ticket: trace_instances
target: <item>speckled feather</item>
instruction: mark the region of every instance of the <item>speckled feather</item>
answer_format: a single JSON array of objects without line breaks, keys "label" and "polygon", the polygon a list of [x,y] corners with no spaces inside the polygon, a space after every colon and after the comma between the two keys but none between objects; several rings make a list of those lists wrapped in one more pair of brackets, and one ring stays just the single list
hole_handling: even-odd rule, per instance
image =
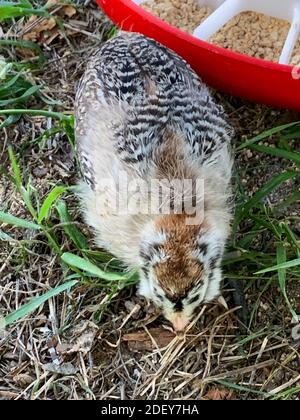
[{"label": "speckled feather", "polygon": [[163,141],[166,130],[175,129],[189,146],[192,154],[199,159],[199,164],[210,158],[213,153],[224,146],[232,138],[232,131],[227,121],[222,108],[214,102],[207,88],[185,61],[170,50],[153,40],[137,34],[123,33],[105,44],[94,54],[80,83],[76,99],[76,128],[79,152],[86,181],[90,184],[94,184],[93,168],[89,158],[89,151],[85,149],[84,135],[87,128],[85,115],[88,108],[94,103],[103,103],[107,105],[118,102],[122,108],[126,107],[126,116],[121,123],[111,126],[114,133],[115,148],[121,159],[140,173],[147,171],[155,148]]}]

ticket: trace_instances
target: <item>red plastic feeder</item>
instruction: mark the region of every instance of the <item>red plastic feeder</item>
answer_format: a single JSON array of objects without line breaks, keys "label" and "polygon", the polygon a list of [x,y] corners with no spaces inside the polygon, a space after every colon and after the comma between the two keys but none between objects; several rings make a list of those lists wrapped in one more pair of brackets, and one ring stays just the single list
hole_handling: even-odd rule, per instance
[{"label": "red plastic feeder", "polygon": [[[238,13],[228,10],[228,3],[232,2],[247,3],[238,11],[249,10],[249,0],[212,0],[203,4],[208,4],[212,1],[219,5],[211,16],[195,30],[194,35],[186,33],[177,28],[172,26],[146,11],[136,3],[141,3],[141,0],[134,1],[130,0],[95,0],[114,23],[124,30],[141,33],[158,41],[176,52],[185,59],[206,83],[212,87],[227,93],[260,103],[281,108],[287,108],[300,111],[300,67],[295,67],[283,64],[275,63],[241,54],[214,45],[198,38],[195,34],[200,35],[206,32],[207,37],[213,33],[208,34],[213,25],[209,25],[208,19],[215,23],[220,17],[227,13],[226,17],[227,21]],[[287,0],[288,5],[279,0],[251,0],[251,4],[258,7],[258,11],[270,13],[264,8],[266,3],[270,3],[266,6],[273,9],[284,7],[285,18],[291,21],[291,28],[282,55],[288,55],[285,50],[292,40],[295,45],[299,32],[300,12],[295,8],[296,0]],[[223,24],[219,23],[218,28],[215,24],[215,33]],[[277,11],[274,17],[278,17]]]}]

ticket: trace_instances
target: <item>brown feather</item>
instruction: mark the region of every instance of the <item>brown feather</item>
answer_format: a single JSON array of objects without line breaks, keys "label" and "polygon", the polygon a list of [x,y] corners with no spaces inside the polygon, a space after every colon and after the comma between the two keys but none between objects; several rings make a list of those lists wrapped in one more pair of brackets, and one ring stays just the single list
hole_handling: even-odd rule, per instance
[{"label": "brown feather", "polygon": [[179,215],[169,215],[161,217],[156,224],[157,229],[165,232],[168,238],[166,242],[160,247],[164,254],[168,256],[167,260],[157,263],[154,268],[156,275],[161,287],[170,298],[175,299],[183,298],[191,287],[195,285],[200,280],[203,270],[203,265],[193,256],[191,252],[196,242],[197,236],[205,229],[204,225],[186,225],[186,215],[181,214]]},{"label": "brown feather", "polygon": [[161,146],[155,150],[155,154],[153,158],[156,168],[156,174],[157,179],[165,179],[169,180],[180,179],[180,180],[187,179],[193,179],[195,175],[187,163],[184,147],[184,141],[182,137],[177,133],[169,128],[165,132],[163,136],[163,142]]}]

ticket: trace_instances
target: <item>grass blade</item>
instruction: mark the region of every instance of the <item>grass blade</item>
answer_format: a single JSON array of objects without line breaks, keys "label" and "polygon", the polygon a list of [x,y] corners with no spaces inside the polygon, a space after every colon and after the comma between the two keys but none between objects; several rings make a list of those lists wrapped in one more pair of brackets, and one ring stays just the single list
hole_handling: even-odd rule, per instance
[{"label": "grass blade", "polygon": [[15,103],[21,102],[25,100],[36,93],[40,88],[39,86],[32,86],[26,90],[21,96],[14,98],[4,100],[0,100],[0,106],[5,106]]},{"label": "grass blade", "polygon": [[15,123],[19,120],[19,116],[11,115],[7,117],[0,125],[0,130],[4,129],[3,128]]},{"label": "grass blade", "polygon": [[236,151],[239,151],[250,146],[251,145],[256,143],[264,139],[272,136],[291,127],[293,127],[300,124],[298,123],[300,122],[293,122],[288,124],[287,124],[273,128],[262,133],[249,140],[246,141],[236,148]]},{"label": "grass blade", "polygon": [[287,239],[297,255],[297,257],[300,257],[300,243],[297,239],[294,233],[291,229],[287,224],[283,223],[282,226],[282,228],[287,238]]},{"label": "grass blade", "polygon": [[4,318],[4,326],[8,326],[19,319],[23,318],[27,315],[35,310],[49,299],[56,296],[66,290],[76,285],[79,282],[76,280],[72,280],[50,290],[44,294],[40,296],[34,298],[24,305],[15,311],[11,313]]},{"label": "grass blade", "polygon": [[292,152],[287,150],[276,148],[260,145],[251,145],[250,144],[249,149],[262,153],[267,154],[274,156],[283,158],[294,162],[298,164],[300,164],[300,154],[295,152]]},{"label": "grass blade", "polygon": [[[288,306],[292,316],[295,321],[298,322],[298,317],[293,308],[288,298],[286,291],[286,269],[284,268],[280,268],[282,269],[278,269],[278,276],[279,284],[281,291]],[[286,264],[287,260],[286,259],[286,250],[283,244],[279,243],[277,246],[277,260],[278,266]]]},{"label": "grass blade", "polygon": [[71,239],[78,249],[84,250],[88,248],[88,244],[84,236],[75,226],[71,224],[72,221],[65,202],[63,201],[59,201],[56,206],[56,208],[58,212],[60,220],[61,223],[65,223],[66,224],[63,228],[67,236]]},{"label": "grass blade", "polygon": [[10,161],[12,168],[12,172],[13,170],[15,184],[19,192],[22,186],[22,180],[20,168],[17,161],[16,157],[13,150],[11,146],[8,147],[8,152]]},{"label": "grass blade", "polygon": [[68,122],[73,119],[73,117],[62,113],[51,111],[42,110],[34,109],[7,109],[1,110],[0,108],[0,115],[23,115],[25,114],[35,116],[42,116],[56,118],[63,121],[64,120],[68,121]]},{"label": "grass blade", "polygon": [[44,219],[48,218],[51,208],[52,204],[64,193],[67,191],[67,188],[62,186],[57,186],[53,188],[44,201],[41,207],[38,217],[38,223],[41,224]]},{"label": "grass blade", "polygon": [[[12,148],[10,147],[9,146],[8,151],[14,177],[13,181],[22,197],[24,201],[34,220],[38,219],[37,218],[36,212],[34,208],[33,207],[30,196],[30,189],[26,190],[22,184],[22,178],[20,168],[15,155]],[[28,184],[28,187],[30,187],[30,184]]]},{"label": "grass blade", "polygon": [[40,226],[32,222],[16,217],[4,212],[0,211],[0,222],[3,223],[16,226],[17,227],[21,227],[27,229],[32,229],[39,230],[40,228]]},{"label": "grass blade", "polygon": [[283,399],[285,400],[292,396],[296,394],[299,395],[300,395],[300,385],[293,388],[291,388],[271,398],[271,400],[278,400]]},{"label": "grass blade", "polygon": [[4,0],[0,1],[0,7],[9,6],[19,6],[31,8],[32,6],[31,2],[28,0],[21,0],[14,2],[10,0]]},{"label": "grass blade", "polygon": [[260,391],[254,389],[239,385],[227,380],[215,380],[214,382],[226,387],[244,392],[245,392],[262,396],[268,396],[268,394],[264,392]]},{"label": "grass blade", "polygon": [[272,191],[283,183],[294,177],[300,175],[296,172],[292,171],[286,171],[274,177],[268,182],[258,191],[254,194],[254,195],[244,206],[244,211],[247,212],[257,204],[264,198],[269,195]]},{"label": "grass blade", "polygon": [[274,208],[274,213],[278,213],[281,212],[293,204],[298,201],[300,201],[300,191],[296,191],[292,193],[284,200]]},{"label": "grass blade", "polygon": [[287,262],[276,265],[272,267],[267,268],[254,273],[255,275],[260,274],[264,274],[270,272],[276,271],[282,269],[286,269],[296,267],[300,265],[300,258],[298,258]]},{"label": "grass blade", "polygon": [[39,54],[39,58],[41,62],[45,60],[45,57],[42,50],[39,46],[39,45],[31,41],[7,39],[1,39],[0,42],[0,46],[13,46],[20,47],[33,50],[37,52]]},{"label": "grass blade", "polygon": [[10,5],[6,5],[3,1],[0,8],[0,21],[6,19],[27,16],[35,15],[48,18],[52,16],[47,12],[41,8],[38,9],[30,8],[24,4],[20,3],[14,3],[16,4],[7,3]]},{"label": "grass blade", "polygon": [[237,219],[235,222],[236,226],[243,219],[245,215],[263,199],[271,193],[272,191],[283,183],[299,175],[296,171],[286,171],[274,177],[264,185],[261,189],[257,191],[254,195],[247,203],[242,206],[242,210],[237,214]]},{"label": "grass blade", "polygon": [[13,242],[15,242],[15,239],[10,236],[0,229],[0,241]]},{"label": "grass blade", "polygon": [[21,75],[21,73],[19,73],[9,79],[8,81],[2,84],[2,87],[0,87],[0,98],[2,95],[2,98],[5,93],[6,95],[6,93],[10,87],[14,86],[17,81]]},{"label": "grass blade", "polygon": [[74,267],[89,273],[96,277],[109,281],[117,281],[121,280],[125,278],[125,275],[106,272],[105,272],[89,261],[74,254],[70,253],[64,253],[61,257],[63,261],[71,267]]}]

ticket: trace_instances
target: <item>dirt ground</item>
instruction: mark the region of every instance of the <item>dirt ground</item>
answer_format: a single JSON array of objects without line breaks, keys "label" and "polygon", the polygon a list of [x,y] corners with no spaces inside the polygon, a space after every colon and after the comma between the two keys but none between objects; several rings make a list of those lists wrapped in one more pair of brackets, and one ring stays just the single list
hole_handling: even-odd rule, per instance
[{"label": "dirt ground", "polygon": [[[246,332],[241,330],[229,285],[225,281],[225,295],[229,309],[214,304],[203,307],[200,315],[184,337],[175,336],[167,322],[150,306],[135,295],[135,286],[111,293],[97,285],[81,284],[69,291],[51,299],[31,315],[0,332],[0,399],[205,399],[210,400],[288,398],[300,400],[300,338],[293,336],[293,326],[288,308],[276,282],[254,281],[247,269],[238,260],[233,269],[244,278],[243,285],[251,317]],[[32,36],[41,45],[47,58],[47,64],[44,69],[31,75],[37,84],[42,84],[48,99],[60,100],[55,110],[72,113],[76,86],[89,55],[110,35],[111,25],[92,2],[87,1],[84,6],[76,7],[74,14],[65,17],[65,34],[58,28],[38,32],[27,26],[25,20],[20,20],[10,28],[3,26],[3,31],[12,33],[17,37]],[[43,130],[54,128],[56,121],[50,118],[24,115],[15,125],[1,131],[0,163],[7,173],[10,169],[7,151],[8,143],[20,152],[20,163],[24,176],[30,178],[32,186],[42,198],[55,184],[75,185],[79,172],[73,149],[64,131],[60,131],[44,139],[38,139]],[[0,317],[58,284],[65,271],[56,254],[51,250],[41,236],[23,238],[24,230],[8,227],[5,231],[16,239],[15,243],[0,242]],[[223,103],[236,128],[238,143],[277,125],[299,120],[299,115],[291,112],[274,110],[216,93],[216,100]],[[288,164],[280,158],[258,154],[246,149],[237,156],[234,182],[241,184],[249,197],[275,174]],[[0,210],[22,217],[29,216],[12,183],[2,170],[0,174]],[[77,201],[71,193],[67,197],[69,210],[78,227],[88,238],[90,249],[95,250],[92,235],[82,221]],[[288,281],[287,292],[296,313],[300,315],[300,278]],[[295,216],[293,228],[296,235],[300,235],[299,215],[300,205],[298,201],[288,211],[289,216]],[[282,193],[280,188],[268,198],[272,206],[280,203]],[[61,248],[65,251],[73,251],[72,244],[61,234]],[[25,50],[12,50],[10,59],[22,56],[30,61]],[[291,144],[295,151],[300,152],[299,140],[295,139]],[[284,189],[292,191],[300,185],[285,184]],[[53,226],[60,222],[53,213],[52,220]],[[28,244],[16,242],[24,239],[32,242]],[[257,250],[261,250],[261,243],[256,243]],[[260,240],[265,243],[269,239],[264,237]]]}]

